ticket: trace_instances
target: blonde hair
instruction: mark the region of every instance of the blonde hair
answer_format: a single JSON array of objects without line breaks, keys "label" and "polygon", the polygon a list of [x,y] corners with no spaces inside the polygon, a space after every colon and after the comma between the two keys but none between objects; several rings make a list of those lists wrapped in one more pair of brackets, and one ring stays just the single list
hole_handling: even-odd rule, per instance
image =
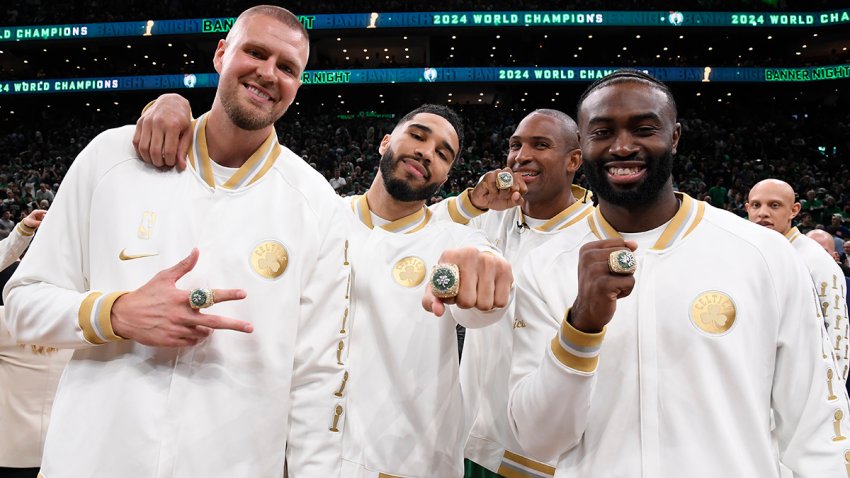
[{"label": "blonde hair", "polygon": [[299,21],[298,17],[288,10],[282,7],[271,5],[259,5],[250,8],[242,12],[237,18],[227,35],[228,39],[232,33],[239,28],[244,19],[258,15],[264,15],[275,19],[294,30],[299,31],[309,46],[309,34],[303,24]]}]

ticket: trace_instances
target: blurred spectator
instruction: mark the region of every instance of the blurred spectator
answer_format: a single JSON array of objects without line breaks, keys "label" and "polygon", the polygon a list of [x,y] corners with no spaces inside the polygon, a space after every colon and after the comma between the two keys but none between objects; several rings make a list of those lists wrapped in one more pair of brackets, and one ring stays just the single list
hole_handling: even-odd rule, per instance
[{"label": "blurred spectator", "polygon": [[[828,232],[834,236],[841,239],[846,242],[850,236],[850,229],[843,225],[842,221],[842,217],[840,213],[836,213],[831,216],[830,223],[825,229]],[[842,249],[837,246],[837,250],[842,250]]]},{"label": "blurred spectator", "polygon": [[39,187],[38,191],[35,194],[35,199],[40,200],[38,201],[47,200],[49,204],[53,201],[55,194],[53,190],[51,190],[47,183],[42,182]]},{"label": "blurred spectator", "polygon": [[329,180],[329,182],[332,188],[339,193],[342,188],[347,185],[345,178],[340,178],[340,171],[338,168],[334,170],[334,177]]},{"label": "blurred spectator", "polygon": [[12,215],[11,211],[7,209],[2,213],[2,217],[0,217],[0,239],[5,239],[9,235],[16,224],[12,219]]},{"label": "blurred spectator", "polygon": [[708,196],[711,198],[710,203],[714,206],[718,208],[724,208],[727,198],[727,194],[728,190],[723,185],[725,180],[721,177],[717,179],[715,186],[714,186],[708,190]]}]

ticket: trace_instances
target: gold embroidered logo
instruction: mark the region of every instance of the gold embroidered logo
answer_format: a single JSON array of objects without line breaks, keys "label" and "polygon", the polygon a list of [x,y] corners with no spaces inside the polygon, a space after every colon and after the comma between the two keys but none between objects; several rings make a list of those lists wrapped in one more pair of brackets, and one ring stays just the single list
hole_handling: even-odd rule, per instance
[{"label": "gold embroidered logo", "polygon": [[338,426],[340,418],[343,413],[343,407],[340,405],[336,405],[333,416],[333,421],[331,427],[328,429],[332,432],[339,432]]},{"label": "gold embroidered logo", "polygon": [[834,395],[833,389],[833,385],[832,381],[834,377],[833,371],[830,367],[827,371],[828,390],[829,394],[827,398],[828,401],[832,401],[837,400],[838,396]]},{"label": "gold embroidered logo", "polygon": [[275,279],[281,276],[285,271],[287,267],[289,258],[286,248],[280,243],[276,241],[266,241],[256,246],[250,257],[250,263],[253,270],[262,277],[268,279]]},{"label": "gold embroidered logo", "polygon": [[159,254],[155,253],[131,254],[127,254],[126,248],[119,251],[119,260],[123,261],[127,261],[137,259],[148,257],[156,256]]},{"label": "gold embroidered logo", "polygon": [[152,236],[153,232],[154,225],[156,220],[156,213],[152,211],[144,211],[139,225],[137,229],[137,236],[139,239],[148,240]]},{"label": "gold embroidered logo", "polygon": [[334,394],[334,395],[338,397],[342,397],[347,381],[349,377],[349,372],[345,370],[343,377],[342,382],[339,388]]},{"label": "gold embroidered logo", "polygon": [[425,277],[426,268],[423,260],[414,256],[408,256],[398,261],[393,268],[392,273],[394,280],[400,285],[411,288],[416,287],[422,283]]},{"label": "gold embroidered logo", "polygon": [[734,304],[730,297],[723,292],[715,291],[708,291],[699,295],[693,302],[690,309],[690,317],[693,323],[701,330],[712,335],[720,335],[724,334],[730,330],[734,323],[736,318],[736,309]]},{"label": "gold embroidered logo", "polygon": [[843,413],[841,409],[837,409],[834,414],[834,425],[833,423],[835,435],[832,439],[833,442],[841,441],[846,440],[846,437],[841,434],[840,428],[840,424],[843,417]]},{"label": "gold embroidered logo", "polygon": [[522,319],[518,318],[514,321],[513,328],[518,329],[527,327],[526,326],[526,324]]}]

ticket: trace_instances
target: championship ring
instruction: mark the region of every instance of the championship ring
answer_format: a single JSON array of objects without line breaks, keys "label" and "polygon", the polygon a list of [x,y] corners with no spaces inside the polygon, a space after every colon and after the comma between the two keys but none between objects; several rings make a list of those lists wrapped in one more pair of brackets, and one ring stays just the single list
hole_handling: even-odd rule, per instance
[{"label": "championship ring", "polygon": [[191,291],[189,295],[189,301],[191,308],[196,309],[206,308],[212,306],[214,303],[214,293],[212,289],[204,289],[196,288]]},{"label": "championship ring", "polygon": [[609,269],[612,273],[622,275],[633,275],[637,268],[637,260],[634,254],[628,250],[619,250],[613,252],[609,255],[608,264]]},{"label": "championship ring", "polygon": [[513,184],[513,175],[509,172],[504,171],[497,173],[496,180],[497,185],[497,189],[501,190],[510,189]]},{"label": "championship ring", "polygon": [[460,278],[458,266],[454,264],[439,264],[433,267],[430,279],[430,282],[434,296],[441,299],[453,298],[458,295]]}]

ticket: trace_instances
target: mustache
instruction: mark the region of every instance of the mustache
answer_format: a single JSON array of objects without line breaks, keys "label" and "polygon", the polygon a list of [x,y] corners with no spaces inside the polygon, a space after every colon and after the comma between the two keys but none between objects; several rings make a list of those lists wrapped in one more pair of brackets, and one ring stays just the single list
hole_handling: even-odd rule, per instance
[{"label": "mustache", "polygon": [[427,180],[431,178],[431,174],[430,169],[428,165],[418,160],[415,156],[407,155],[401,155],[395,158],[396,164],[400,163],[404,160],[409,160],[417,163],[423,168],[424,172],[423,176]]}]

